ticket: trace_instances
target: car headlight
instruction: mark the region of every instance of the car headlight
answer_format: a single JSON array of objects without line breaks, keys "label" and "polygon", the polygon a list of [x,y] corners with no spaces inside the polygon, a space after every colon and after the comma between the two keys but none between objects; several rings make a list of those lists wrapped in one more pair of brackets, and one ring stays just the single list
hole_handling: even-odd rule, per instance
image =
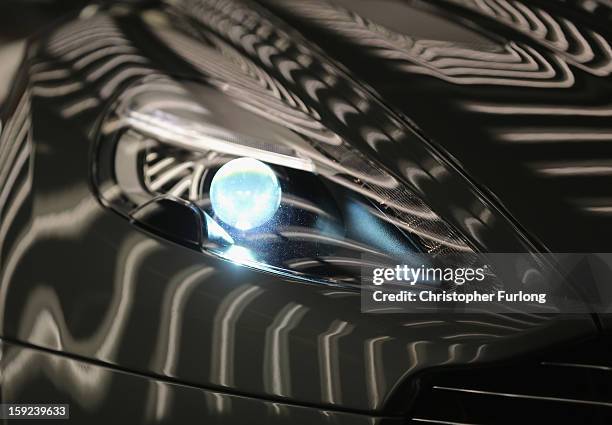
[{"label": "car headlight", "polygon": [[272,219],[279,209],[282,193],[279,181],[271,167],[253,158],[243,157],[228,161],[216,172],[210,184],[209,195],[212,208],[214,215],[227,225],[238,230],[247,231],[263,225]]},{"label": "car headlight", "polygon": [[[453,255],[473,252],[456,233],[416,195],[394,177],[345,140],[323,127],[309,115],[285,108],[258,107],[257,98],[247,97],[226,82],[211,80],[203,82],[180,81],[159,77],[140,83],[125,91],[115,103],[104,124],[96,162],[97,180],[101,196],[106,203],[138,224],[183,244],[252,267],[321,282],[358,284],[365,253],[369,261],[389,262],[416,253]],[[290,121],[283,115],[294,113]]]}]

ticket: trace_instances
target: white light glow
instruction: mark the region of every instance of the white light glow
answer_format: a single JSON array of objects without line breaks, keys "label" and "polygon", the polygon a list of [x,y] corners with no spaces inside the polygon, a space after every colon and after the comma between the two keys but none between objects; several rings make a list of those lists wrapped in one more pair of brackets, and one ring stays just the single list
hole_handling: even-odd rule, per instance
[{"label": "white light glow", "polygon": [[253,255],[250,250],[244,247],[233,245],[223,252],[222,256],[230,260],[235,263],[240,264],[248,264],[253,263],[256,261]]},{"label": "white light glow", "polygon": [[273,170],[267,165],[253,158],[239,158],[228,162],[219,169],[213,178],[210,189],[210,197],[213,210],[216,216],[225,223],[240,230],[248,230],[266,223],[275,215],[279,207],[282,193],[278,180]]}]

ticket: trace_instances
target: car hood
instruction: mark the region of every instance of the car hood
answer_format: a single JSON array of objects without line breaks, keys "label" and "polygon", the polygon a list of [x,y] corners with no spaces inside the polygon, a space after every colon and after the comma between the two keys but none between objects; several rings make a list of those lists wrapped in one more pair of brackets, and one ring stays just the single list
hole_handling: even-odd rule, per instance
[{"label": "car hood", "polygon": [[[450,161],[541,249],[556,252],[607,252],[612,245],[607,234],[600,230],[611,226],[612,200],[609,190],[612,179],[612,61],[610,7],[603,2],[592,2],[582,8],[556,2],[523,2],[455,0],[426,2],[370,1],[269,1],[265,4],[322,49],[332,59],[341,63],[352,76],[366,84],[393,110],[407,118],[438,152]],[[454,196],[450,189],[446,196],[450,199]]]}]

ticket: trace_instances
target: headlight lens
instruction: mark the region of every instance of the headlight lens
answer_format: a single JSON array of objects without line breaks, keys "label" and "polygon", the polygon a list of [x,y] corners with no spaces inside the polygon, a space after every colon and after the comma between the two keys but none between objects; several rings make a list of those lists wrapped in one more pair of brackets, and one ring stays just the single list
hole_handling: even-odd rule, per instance
[{"label": "headlight lens", "polygon": [[[365,253],[370,261],[389,262],[399,258],[403,261],[413,253],[443,254],[447,260],[456,252],[463,262],[471,249],[418,196],[345,140],[328,131],[304,114],[297,116],[303,121],[300,127],[282,125],[284,111],[256,107],[253,98],[234,94],[240,92],[225,82],[178,82],[163,77],[133,86],[120,97],[105,123],[96,166],[101,196],[111,207],[139,222],[145,222],[142,207],[157,199],[177,199],[187,203],[203,217],[193,222],[201,224],[201,236],[187,239],[203,241],[196,248],[256,268],[322,282],[358,284]],[[170,229],[160,229],[147,227],[168,236],[174,232]],[[156,227],[163,226],[164,220],[155,219]],[[294,115],[290,122],[299,122]]]},{"label": "headlight lens", "polygon": [[218,169],[211,182],[209,193],[213,214],[225,224],[242,231],[247,231],[260,226],[272,219],[280,205],[282,191],[278,179],[271,167],[253,158],[243,157],[228,162]]}]

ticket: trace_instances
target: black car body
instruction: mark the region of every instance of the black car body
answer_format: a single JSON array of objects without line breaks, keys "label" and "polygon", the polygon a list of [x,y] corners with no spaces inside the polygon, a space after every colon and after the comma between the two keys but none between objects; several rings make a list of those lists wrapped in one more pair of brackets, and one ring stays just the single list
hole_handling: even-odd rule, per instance
[{"label": "black car body", "polygon": [[435,217],[411,221],[416,233],[451,248],[500,253],[609,252],[612,232],[612,5],[606,0],[575,1],[435,0],[430,1],[300,0],[171,0],[164,2],[115,2],[88,4],[30,38],[0,111],[0,243],[1,399],[3,403],[70,403],[70,420],[77,423],[363,424],[438,423],[610,423],[611,409],[609,319],[602,314],[372,315],[362,313],[359,295],[350,285],[321,284],[293,275],[237,265],[201,249],[207,236],[198,234],[205,218],[180,196],[143,199],[125,193],[115,166],[120,127],[113,126],[125,100],[139,93],[172,93],[176,84],[207,100],[215,90],[231,95],[259,117],[308,137],[350,141],[351,147],[415,194]]}]

